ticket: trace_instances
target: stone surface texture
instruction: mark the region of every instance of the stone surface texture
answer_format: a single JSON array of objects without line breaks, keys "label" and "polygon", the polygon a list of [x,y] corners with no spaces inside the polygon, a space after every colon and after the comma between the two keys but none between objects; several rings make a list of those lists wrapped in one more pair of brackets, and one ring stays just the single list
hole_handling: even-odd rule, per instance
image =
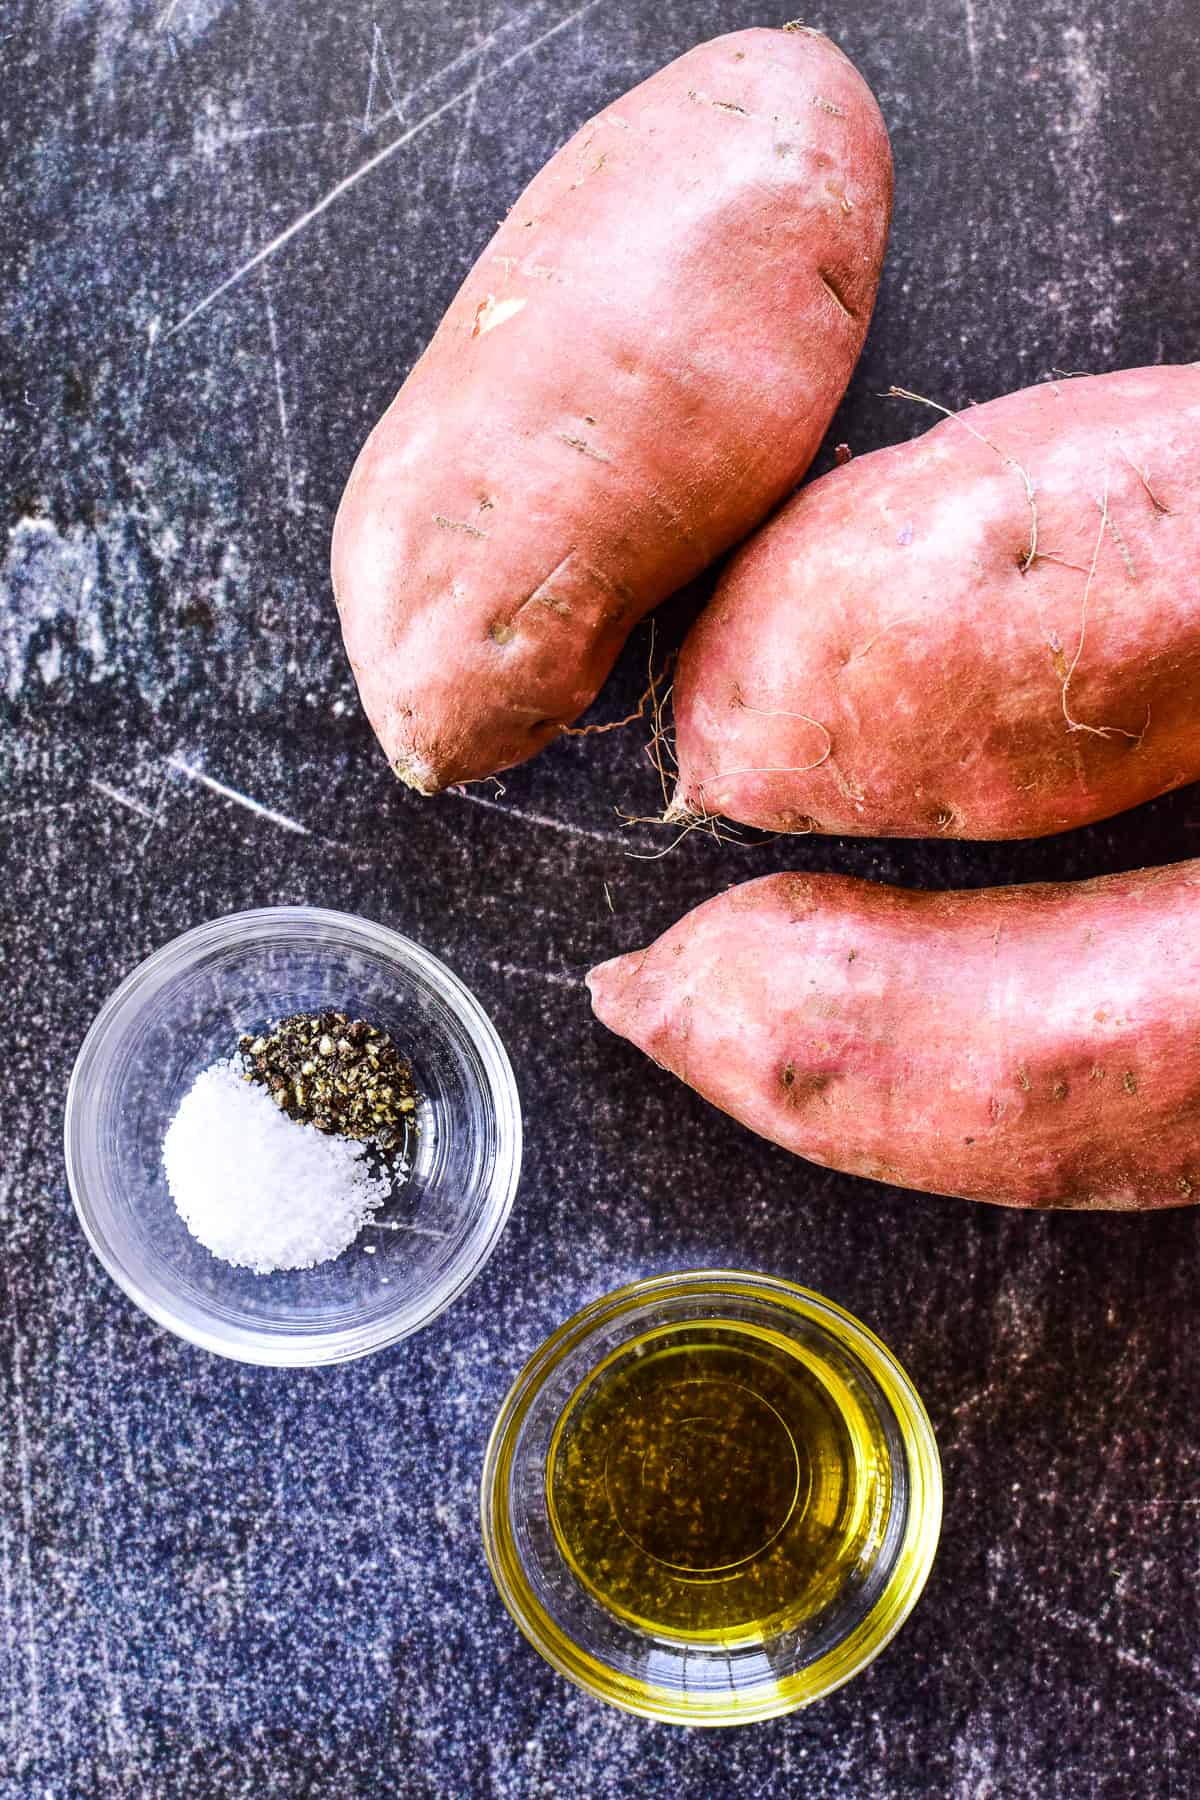
[{"label": "stone surface texture", "polygon": [[[328,529],[352,457],[484,240],[535,168],[593,110],[704,35],[776,17],[723,0],[343,0],[6,0],[0,14],[0,962],[5,1000],[0,1067],[0,1794],[25,1797],[694,1796],[1107,1800],[1200,1794],[1200,1468],[1196,1275],[1200,1216],[1019,1216],[819,1172],[750,1137],[592,1022],[580,978],[591,962],[645,940],[720,886],[775,868],[836,869],[935,886],[1080,876],[1200,853],[1200,800],[1194,790],[1057,841],[1000,845],[688,840],[657,861],[662,836],[617,815],[652,813],[659,797],[637,728],[556,746],[503,784],[423,802],[392,780],[359,714],[327,586]],[[559,1680],[518,1637],[493,1590],[479,1545],[476,1484],[498,1401],[527,1354],[579,1304],[632,1276],[722,1263],[770,1270],[827,1292],[873,1325],[914,1373],[939,1431],[947,1481],[944,1542],[923,1604],[869,1674],[806,1714],[734,1733],[686,1733],[608,1711]],[[481,996],[511,1049],[526,1109],[528,1160],[510,1227],[482,1278],[441,1321],[397,1350],[333,1370],[292,1373],[237,1366],[178,1342],[134,1310],[90,1255],[66,1194],[59,1133],[69,1068],[94,1009],[140,958],[180,930],[223,912],[270,902],[324,903],[397,925],[446,959]],[[892,246],[868,348],[816,467],[923,430],[928,415],[880,396],[892,382],[958,406],[1060,371],[1192,358],[1200,342],[1195,135],[1200,59],[1191,0],[1079,7],[1070,0],[837,0],[818,16],[874,84],[895,142],[897,203]],[[594,716],[619,718],[641,692],[650,638],[640,629]],[[674,642],[700,592],[665,609],[657,647]]]}]

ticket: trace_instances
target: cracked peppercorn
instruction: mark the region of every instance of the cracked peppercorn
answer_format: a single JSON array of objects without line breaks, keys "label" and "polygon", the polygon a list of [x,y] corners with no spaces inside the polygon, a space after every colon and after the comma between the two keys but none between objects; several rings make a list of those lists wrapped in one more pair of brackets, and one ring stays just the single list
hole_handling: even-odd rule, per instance
[{"label": "cracked peppercorn", "polygon": [[387,1033],[361,1019],[352,1021],[343,1013],[326,1011],[319,1013],[290,1015],[260,1035],[244,1034],[239,1041],[245,1079],[266,1087],[279,1107],[292,1119],[311,1124],[323,1133],[347,1136],[389,1153],[402,1149],[410,1132],[419,1129],[415,1115],[419,1100],[409,1063]]}]

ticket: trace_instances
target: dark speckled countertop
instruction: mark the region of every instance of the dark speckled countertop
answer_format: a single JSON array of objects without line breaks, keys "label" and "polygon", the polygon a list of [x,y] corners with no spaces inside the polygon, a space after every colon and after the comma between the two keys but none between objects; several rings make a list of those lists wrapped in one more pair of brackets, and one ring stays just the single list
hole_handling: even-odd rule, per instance
[{"label": "dark speckled countertop", "polygon": [[[649,812],[655,792],[635,731],[563,744],[508,778],[505,792],[420,801],[393,782],[358,711],[326,585],[328,527],[351,458],[496,220],[547,153],[599,105],[702,36],[776,16],[726,0],[451,0],[5,0],[0,13],[0,703],[0,936],[6,1004],[0,1052],[0,1791],[7,1797],[696,1796],[756,1794],[1102,1800],[1200,1794],[1198,1215],[1022,1217],[827,1175],[751,1138],[593,1023],[578,979],[592,961],[647,938],[722,884],[779,867],[833,868],[934,885],[1090,874],[1200,853],[1200,800],[1194,790],[1059,841],[986,847],[807,840],[721,847],[694,836],[661,862],[631,859],[659,841],[613,811]],[[806,1714],[731,1734],[687,1733],[610,1712],[559,1681],[517,1635],[494,1594],[478,1541],[476,1494],[483,1444],[499,1400],[528,1351],[585,1299],[640,1273],[722,1262],[758,1267],[815,1285],[872,1323],[913,1371],[939,1432],[947,1480],[944,1543],[923,1605],[869,1674]],[[229,909],[302,900],[362,912],[421,938],[476,988],[510,1046],[527,1111],[528,1162],[511,1225],[486,1273],[448,1315],[399,1349],[338,1370],[286,1373],[220,1362],[154,1328],[93,1261],[71,1214],[60,1153],[61,1098],[92,1012],[139,958],[180,930]],[[1080,7],[1071,0],[834,0],[817,16],[873,82],[894,138],[898,199],[892,247],[869,346],[829,438],[864,450],[924,429],[927,419],[879,396],[893,381],[956,405],[1044,375],[1194,357],[1199,339],[1194,0]],[[642,630],[599,708],[603,718],[628,711],[647,659]],[[678,635],[687,602],[667,608],[662,631]]]}]

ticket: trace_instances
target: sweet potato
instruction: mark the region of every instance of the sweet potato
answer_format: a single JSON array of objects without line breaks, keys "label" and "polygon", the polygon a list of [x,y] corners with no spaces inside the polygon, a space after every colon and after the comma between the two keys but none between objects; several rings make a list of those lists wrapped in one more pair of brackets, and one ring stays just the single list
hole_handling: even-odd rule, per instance
[{"label": "sweet potato", "polygon": [[1178,865],[1081,883],[960,892],[914,892],[833,875],[775,874],[735,888],[697,908],[646,950],[603,963],[588,978],[596,1015],[718,1106],[763,1136],[819,1164],[898,1185],[1015,1206],[1154,1209],[1200,1199],[1200,860]]},{"label": "sweet potato", "polygon": [[399,777],[423,793],[491,773],[532,756],[590,704],[634,622],[745,534],[800,479],[816,449],[858,357],[875,296],[891,212],[891,151],[875,99],[850,62],[819,33],[750,29],[696,47],[594,118],[536,175],[464,282],[428,348],[357,458],[336,521],[331,568],[346,642],[365,708]]},{"label": "sweet potato", "polygon": [[1101,819],[1200,776],[1200,364],[1050,382],[947,418],[918,440],[856,459],[806,488],[738,554],[684,646],[674,692],[679,785],[669,818],[720,815],[775,831],[994,839],[1043,835]]}]

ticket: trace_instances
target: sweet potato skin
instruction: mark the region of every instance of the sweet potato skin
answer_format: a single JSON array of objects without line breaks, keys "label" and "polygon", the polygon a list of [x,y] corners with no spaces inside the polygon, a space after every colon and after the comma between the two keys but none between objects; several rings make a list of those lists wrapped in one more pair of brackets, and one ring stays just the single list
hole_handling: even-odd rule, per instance
[{"label": "sweet potato skin", "polygon": [[603,963],[587,977],[596,1015],[751,1130],[818,1164],[905,1187],[1021,1207],[1157,1209],[1200,1199],[1200,861],[1084,882],[961,892],[914,892],[835,875],[776,874],[734,888],[694,910],[647,949]]},{"label": "sweet potato skin", "polygon": [[397,774],[422,792],[493,773],[533,755],[590,704],[634,622],[740,538],[788,492],[808,466],[855,365],[873,305],[890,219],[892,181],[889,139],[870,89],[842,53],[816,32],[753,29],[702,44],[602,111],[536,175],[470,273],[429,346],[356,460],[335,524],[331,568],[346,644],[365,708]]},{"label": "sweet potato skin", "polygon": [[1050,382],[947,418],[918,440],[853,460],[802,491],[739,553],[685,644],[676,673],[674,700],[679,781],[672,814],[719,815],[774,831],[993,839],[1040,836],[1102,819],[1200,776],[1200,397],[1200,364]]}]

